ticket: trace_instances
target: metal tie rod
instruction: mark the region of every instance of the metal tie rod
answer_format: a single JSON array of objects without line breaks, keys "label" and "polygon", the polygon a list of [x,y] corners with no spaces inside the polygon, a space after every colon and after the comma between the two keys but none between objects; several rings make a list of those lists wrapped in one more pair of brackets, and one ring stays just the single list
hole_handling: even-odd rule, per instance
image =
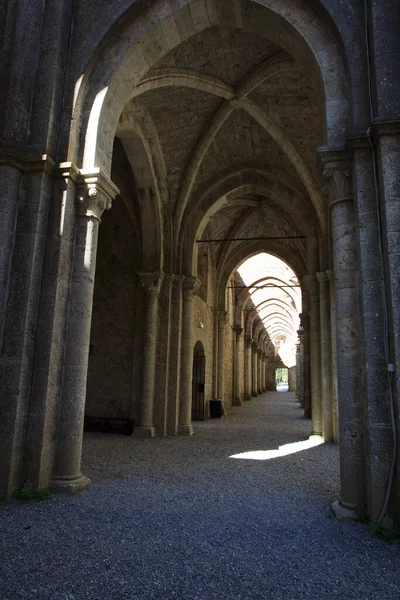
[{"label": "metal tie rod", "polygon": [[282,289],[286,288],[299,288],[302,286],[298,285],[288,285],[284,286],[272,285],[264,285],[262,286],[227,286],[227,289],[255,289],[276,288]]},{"label": "metal tie rod", "polygon": [[196,240],[196,243],[217,243],[226,242],[247,241],[251,241],[274,240],[278,240],[305,239],[307,236],[275,236],[273,237],[265,237],[243,238],[226,238],[216,239]]}]

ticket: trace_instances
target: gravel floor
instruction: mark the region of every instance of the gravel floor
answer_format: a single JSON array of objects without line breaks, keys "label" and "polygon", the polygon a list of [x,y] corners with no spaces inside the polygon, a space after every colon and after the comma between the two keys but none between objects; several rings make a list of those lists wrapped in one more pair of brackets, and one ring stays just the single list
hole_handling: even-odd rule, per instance
[{"label": "gravel floor", "polygon": [[400,548],[372,537],[364,525],[339,523],[330,516],[330,502],[338,497],[338,447],[325,445],[270,460],[247,460],[229,458],[234,454],[257,450],[272,450],[282,445],[308,439],[310,422],[304,420],[292,394],[270,393],[239,408],[233,408],[227,418],[196,424],[196,436],[143,440],[112,435],[90,434],[85,435],[83,472],[92,478],[93,486],[75,496],[56,496],[43,503],[24,505],[15,502],[0,508],[0,600],[79,600],[148,599],[211,600],[215,599],[278,600],[400,600]]}]

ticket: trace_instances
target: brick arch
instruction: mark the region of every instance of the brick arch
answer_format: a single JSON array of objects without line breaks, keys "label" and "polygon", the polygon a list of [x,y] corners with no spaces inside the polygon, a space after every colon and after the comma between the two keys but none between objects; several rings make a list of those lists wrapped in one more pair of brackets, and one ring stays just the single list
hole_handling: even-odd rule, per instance
[{"label": "brick arch", "polygon": [[[109,174],[112,154],[112,142],[119,118],[132,93],[132,89],[159,59],[182,42],[201,31],[227,22],[223,15],[232,13],[232,2],[228,0],[188,0],[180,2],[180,8],[186,5],[190,15],[190,27],[185,31],[180,32],[177,26],[177,13],[169,3],[159,0],[151,3],[136,3],[129,8],[110,30],[92,57],[77,90],[70,135],[69,159],[88,168],[97,166]],[[308,0],[295,0],[288,5],[280,0],[259,0],[255,3],[248,0],[249,9],[233,16],[236,21],[227,23],[263,35],[268,29],[268,38],[282,46],[293,55],[314,66],[321,79],[325,97],[326,129],[326,143],[331,146],[342,146],[349,127],[350,115],[347,91],[349,87],[344,63],[333,24],[321,19],[312,9]],[[259,18],[250,17],[257,4],[261,12]]]}]

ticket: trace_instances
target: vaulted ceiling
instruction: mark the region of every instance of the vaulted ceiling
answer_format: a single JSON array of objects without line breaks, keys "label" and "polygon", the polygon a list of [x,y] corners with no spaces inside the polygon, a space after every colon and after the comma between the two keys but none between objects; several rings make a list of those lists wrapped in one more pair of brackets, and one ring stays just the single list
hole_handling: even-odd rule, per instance
[{"label": "vaulted ceiling", "polygon": [[[305,228],[318,223],[322,216],[315,213],[311,196],[320,194],[321,186],[320,176],[316,163],[316,148],[323,143],[324,128],[323,97],[316,73],[280,47],[257,34],[224,25],[207,29],[190,38],[162,58],[137,84],[121,118],[117,134],[121,137],[139,187],[149,185],[157,170],[162,171],[166,189],[165,195],[178,224],[186,210],[190,216],[190,205],[210,184],[241,172],[244,184],[254,183],[251,172],[270,179],[250,193],[238,193],[214,215],[203,232],[203,238],[274,236],[300,236],[306,233]],[[146,148],[124,132],[129,118],[136,119],[142,129],[146,129],[147,141],[156,165],[147,159]],[[301,239],[281,243],[291,246],[305,260],[305,246]],[[214,249],[218,264],[222,264],[227,255],[227,246],[215,244]],[[235,241],[228,250],[235,249]]]}]

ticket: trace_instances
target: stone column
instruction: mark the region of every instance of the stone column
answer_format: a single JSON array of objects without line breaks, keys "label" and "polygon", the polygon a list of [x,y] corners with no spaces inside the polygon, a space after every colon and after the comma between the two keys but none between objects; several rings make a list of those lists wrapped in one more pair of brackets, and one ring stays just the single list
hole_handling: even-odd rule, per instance
[{"label": "stone column", "polygon": [[171,331],[176,333],[169,339],[170,346],[168,392],[167,425],[167,435],[176,435],[179,427],[179,408],[180,386],[180,378],[182,354],[181,348],[182,318],[182,306],[183,298],[182,289],[184,276],[175,276],[172,281],[171,306]]},{"label": "stone column", "polygon": [[[395,189],[391,188],[389,197],[385,197],[389,208],[389,212],[386,226],[388,233],[386,241],[382,240],[384,216],[382,190],[375,190],[375,173],[377,158],[365,140],[363,146],[360,139],[357,146],[353,151],[354,195],[357,221],[359,226],[358,244],[361,268],[360,277],[360,302],[362,330],[362,341],[360,350],[363,355],[363,366],[361,378],[365,410],[366,485],[369,513],[370,518],[374,521],[378,519],[384,505],[393,456],[393,440],[391,418],[389,376],[393,381],[393,377],[388,370],[388,364],[395,363],[392,339],[399,335],[396,325],[396,316],[400,294],[393,305],[389,307],[391,294],[396,298],[400,263],[398,257],[399,245],[397,240],[400,230],[398,213],[400,201],[395,199]],[[400,197],[399,169],[400,165],[400,142],[399,140],[397,166],[390,158],[377,179],[386,182],[388,177],[392,179],[390,184],[398,187],[397,192]],[[387,261],[389,266],[386,270],[383,258],[384,251],[381,245],[388,249]],[[391,320],[387,313],[392,314],[394,321],[394,331],[390,334]],[[378,201],[381,215],[378,220]],[[389,285],[389,277],[394,286]],[[400,326],[400,313],[397,322]]]},{"label": "stone column", "polygon": [[250,394],[254,397],[258,396],[257,390],[258,374],[258,368],[257,370],[258,365],[257,344],[255,341],[252,341],[252,394]]},{"label": "stone column", "polygon": [[251,363],[252,355],[251,351],[252,345],[252,340],[250,336],[246,334],[244,337],[245,346],[244,363],[244,380],[245,388],[244,397],[245,401],[251,401],[251,394],[252,388],[251,384],[252,378],[252,370]]},{"label": "stone column", "polygon": [[192,418],[192,390],[193,368],[193,300],[197,292],[201,282],[195,277],[185,277],[183,284],[183,296],[182,341],[181,375],[180,382],[180,399],[179,422],[178,434],[183,435],[193,435]]},{"label": "stone column", "polygon": [[336,323],[336,297],[333,270],[326,271],[330,285],[329,289],[330,299],[330,311],[331,333],[331,369],[332,367],[331,376],[331,391],[333,414],[334,442],[339,444],[339,420],[338,397],[337,363],[336,329],[335,325]]},{"label": "stone column", "polygon": [[304,418],[311,418],[311,404],[310,359],[310,336],[309,329],[310,327],[308,314],[301,312],[300,316],[302,335],[303,363],[303,385],[302,389],[304,408]]},{"label": "stone column", "polygon": [[289,384],[289,388],[288,391],[292,392],[296,392],[297,386],[296,381],[297,383],[297,370],[296,365],[288,369]]},{"label": "stone column", "polygon": [[[358,505],[363,505],[365,501],[365,475],[363,421],[363,409],[360,391],[360,373],[359,356],[360,338],[358,274],[358,265],[357,240],[353,200],[351,163],[343,159],[343,153],[326,152],[324,176],[328,179],[331,216],[332,244],[336,298],[336,328],[338,376],[339,426],[340,427],[341,503],[342,507],[352,510]],[[336,511],[339,504],[335,503],[333,507]]]},{"label": "stone column", "polygon": [[240,370],[241,372],[240,365],[240,350],[242,339],[243,328],[239,327],[235,327],[235,332],[236,336],[235,343],[235,384],[234,401],[234,405],[238,406],[242,406],[242,400],[240,390]]},{"label": "stone column", "polygon": [[300,343],[296,344],[296,395],[297,401],[301,402],[300,401]]},{"label": "stone column", "polygon": [[213,345],[212,368],[212,397],[218,398],[218,310],[214,309],[213,312]]},{"label": "stone column", "polygon": [[304,357],[303,334],[303,330],[301,327],[297,332],[299,341],[298,348],[298,375],[297,394],[297,398],[299,402],[301,407],[304,408]]},{"label": "stone column", "polygon": [[225,342],[225,329],[228,322],[228,313],[225,311],[219,311],[218,316],[218,374],[217,391],[218,399],[222,399],[223,410],[225,411]]},{"label": "stone column", "polygon": [[322,431],[325,442],[334,442],[333,425],[333,414],[332,397],[331,393],[332,389],[331,374],[332,371],[331,354],[330,317],[330,299],[329,280],[326,273],[318,273],[317,275],[320,287],[320,306],[321,328],[321,364],[322,418]]},{"label": "stone column", "polygon": [[[167,435],[168,417],[168,409],[170,394],[169,383],[171,356],[172,353],[175,359],[176,341],[171,334],[172,330],[172,288],[175,278],[175,274],[171,273],[165,273],[165,277],[160,292],[158,300],[158,306],[162,308],[162,315],[157,319],[158,325],[156,352],[156,362],[157,368],[155,380],[154,397],[154,423],[156,435]],[[167,340],[165,344],[162,341]]]},{"label": "stone column", "polygon": [[266,376],[267,382],[267,391],[276,391],[275,372],[276,361],[275,348],[271,341],[267,348],[267,372]]},{"label": "stone column", "polygon": [[[49,223],[48,218],[50,205],[54,202],[52,195],[55,171],[53,161],[45,155],[37,160],[18,159],[0,151],[0,203],[2,216],[0,226],[0,343],[0,463],[0,495],[9,496],[26,482],[36,486],[35,468],[38,456],[42,453],[43,441],[47,444],[54,439],[54,429],[39,441],[40,432],[32,444],[31,426],[38,413],[43,414],[36,395],[32,395],[35,364],[37,358],[39,327],[39,307],[44,298],[43,271]],[[53,452],[47,452],[49,468],[42,479],[44,486],[48,488],[52,466]],[[48,386],[48,381],[43,377],[44,385]],[[29,473],[29,483],[25,479]]]},{"label": "stone column", "polygon": [[263,392],[266,393],[267,389],[267,356],[265,352],[263,354]]},{"label": "stone column", "polygon": [[320,332],[320,312],[318,282],[315,275],[309,275],[304,278],[306,281],[310,301],[309,310],[310,336],[310,372],[311,394],[312,435],[322,435],[322,410],[321,387],[321,363]]},{"label": "stone column", "polygon": [[15,230],[19,200],[20,174],[17,168],[11,165],[0,165],[0,175],[2,183],[0,190],[0,204],[2,208],[2,217],[0,221],[0,238],[1,242],[0,257],[0,272],[2,275],[2,284],[0,287],[0,341],[2,338],[4,323],[4,317],[8,295],[9,278],[11,266],[11,260],[13,248],[13,239]]},{"label": "stone column", "polygon": [[78,195],[76,203],[76,216],[75,239],[72,274],[69,293],[69,308],[67,321],[62,388],[62,397],[58,428],[56,454],[51,487],[58,490],[73,492],[86,486],[91,481],[80,472],[88,361],[92,309],[98,234],[100,218],[104,210],[110,208],[112,200],[119,191],[103,173],[81,171],[81,180],[78,186]]},{"label": "stone column", "polygon": [[263,368],[262,353],[261,349],[258,348],[257,353],[258,357],[257,366],[257,391],[259,395],[262,395],[262,372]]},{"label": "stone column", "polygon": [[145,308],[143,346],[142,379],[142,384],[141,397],[139,405],[139,421],[138,425],[135,429],[135,436],[140,437],[155,437],[154,414],[155,381],[156,371],[156,359],[158,328],[158,302],[159,296],[164,279],[164,274],[160,272],[152,273],[139,273],[140,281],[144,291],[145,301]]}]

